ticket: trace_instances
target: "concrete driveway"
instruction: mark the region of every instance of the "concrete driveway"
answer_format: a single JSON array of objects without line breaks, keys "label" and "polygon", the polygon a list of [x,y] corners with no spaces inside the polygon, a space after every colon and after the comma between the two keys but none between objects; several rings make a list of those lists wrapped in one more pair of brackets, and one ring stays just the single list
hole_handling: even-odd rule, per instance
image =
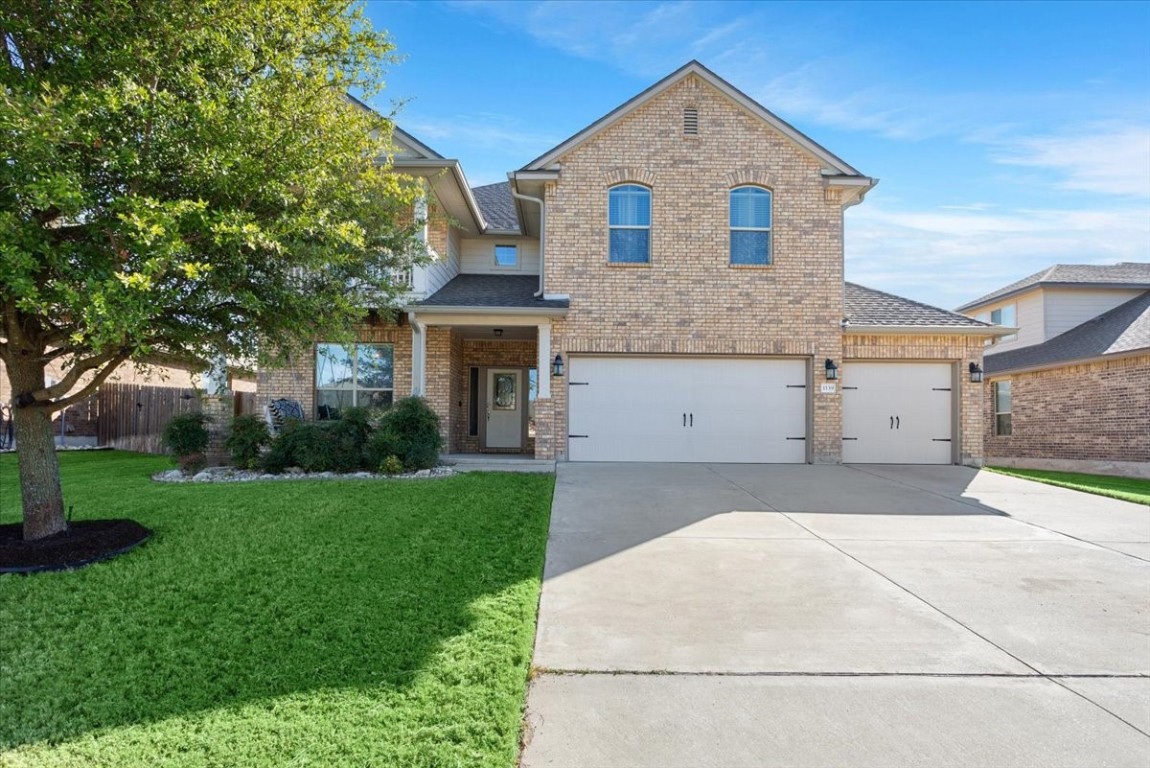
[{"label": "concrete driveway", "polygon": [[786,466],[650,464],[561,464],[558,473],[534,661],[540,671],[529,692],[523,766],[723,766],[1150,766],[1150,508],[960,467]]}]

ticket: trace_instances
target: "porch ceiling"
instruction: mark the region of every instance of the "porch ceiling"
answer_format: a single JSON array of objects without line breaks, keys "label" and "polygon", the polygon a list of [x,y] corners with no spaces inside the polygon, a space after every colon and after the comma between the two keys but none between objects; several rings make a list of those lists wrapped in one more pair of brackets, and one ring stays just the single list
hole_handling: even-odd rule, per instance
[{"label": "porch ceiling", "polygon": [[[453,330],[465,339],[490,341],[529,340],[536,341],[537,333],[537,326],[467,325],[465,326],[453,326]],[[502,330],[502,336],[497,336],[494,331],[497,327]]]}]

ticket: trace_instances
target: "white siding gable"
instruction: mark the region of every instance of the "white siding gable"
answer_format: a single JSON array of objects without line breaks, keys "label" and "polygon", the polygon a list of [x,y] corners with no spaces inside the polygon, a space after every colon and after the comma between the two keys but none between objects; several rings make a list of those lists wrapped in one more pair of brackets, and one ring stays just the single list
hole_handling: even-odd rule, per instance
[{"label": "white siding gable", "polygon": [[1138,296],[1145,291],[1134,289],[1045,288],[1045,313],[1046,339],[1059,335]]},{"label": "white siding gable", "polygon": [[[539,271],[539,241],[533,238],[517,236],[503,236],[492,235],[479,238],[463,238],[461,242],[461,272],[468,274],[526,274],[537,275]],[[495,245],[515,245],[518,249],[518,260],[516,267],[496,267],[495,262]]]}]

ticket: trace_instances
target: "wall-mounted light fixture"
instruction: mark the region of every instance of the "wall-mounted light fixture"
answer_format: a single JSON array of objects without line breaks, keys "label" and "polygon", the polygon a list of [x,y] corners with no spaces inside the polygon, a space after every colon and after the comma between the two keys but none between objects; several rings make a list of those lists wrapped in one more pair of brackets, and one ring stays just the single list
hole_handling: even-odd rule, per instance
[{"label": "wall-mounted light fixture", "polygon": [[983,380],[983,370],[974,362],[970,362],[968,368],[971,383],[981,383]]},{"label": "wall-mounted light fixture", "polygon": [[503,334],[504,330],[501,328],[496,328],[492,330],[494,334],[497,338],[501,338]]},{"label": "wall-mounted light fixture", "polygon": [[838,368],[834,361],[828,358],[825,362],[824,366],[825,370],[825,378],[828,380],[836,380],[838,377]]},{"label": "wall-mounted light fixture", "polygon": [[564,362],[561,354],[556,354],[552,364],[552,377],[562,377],[564,374]]}]

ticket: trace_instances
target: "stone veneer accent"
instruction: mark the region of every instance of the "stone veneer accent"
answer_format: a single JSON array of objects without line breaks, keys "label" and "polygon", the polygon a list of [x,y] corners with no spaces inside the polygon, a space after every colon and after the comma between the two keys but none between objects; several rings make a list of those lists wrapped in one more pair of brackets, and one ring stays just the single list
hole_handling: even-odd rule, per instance
[{"label": "stone veneer accent", "polygon": [[[696,76],[689,76],[561,157],[561,179],[546,186],[547,238],[545,264],[547,292],[570,295],[571,313],[553,324],[552,353],[692,354],[804,356],[821,368],[824,358],[841,358],[843,291],[843,233],[841,204],[826,197],[819,162]],[[733,268],[729,263],[728,194],[731,186],[752,182],[773,190],[773,265]],[[608,265],[607,191],[611,185],[630,181],[652,187],[651,261],[644,265]],[[841,404],[838,396],[814,393],[814,460],[837,463],[841,455]],[[566,448],[566,387],[556,381],[551,405],[555,413],[554,433],[538,443],[537,457],[562,459]],[[699,135],[683,135],[682,116],[685,107],[698,109]]]},{"label": "stone veneer accent", "polygon": [[[1089,471],[1088,462],[1130,462],[1143,465],[1143,476],[1150,476],[1150,396],[1150,353],[1137,356],[1076,364],[1051,369],[987,377],[984,416],[986,455],[989,463],[1005,462],[1020,465],[1031,463],[1017,460],[1047,460],[1063,463],[1050,468],[1073,469],[1077,461],[1082,471]],[[1004,436],[994,435],[993,381],[1012,381],[1012,435]]]},{"label": "stone veneer accent", "polygon": [[983,437],[983,385],[971,383],[968,372],[969,361],[981,364],[983,351],[983,336],[923,335],[843,334],[843,363],[840,367],[840,388],[850,384],[850,361],[951,361],[958,365],[957,378],[959,389],[957,400],[959,425],[958,433],[960,462],[965,465],[982,466],[984,456]]}]

